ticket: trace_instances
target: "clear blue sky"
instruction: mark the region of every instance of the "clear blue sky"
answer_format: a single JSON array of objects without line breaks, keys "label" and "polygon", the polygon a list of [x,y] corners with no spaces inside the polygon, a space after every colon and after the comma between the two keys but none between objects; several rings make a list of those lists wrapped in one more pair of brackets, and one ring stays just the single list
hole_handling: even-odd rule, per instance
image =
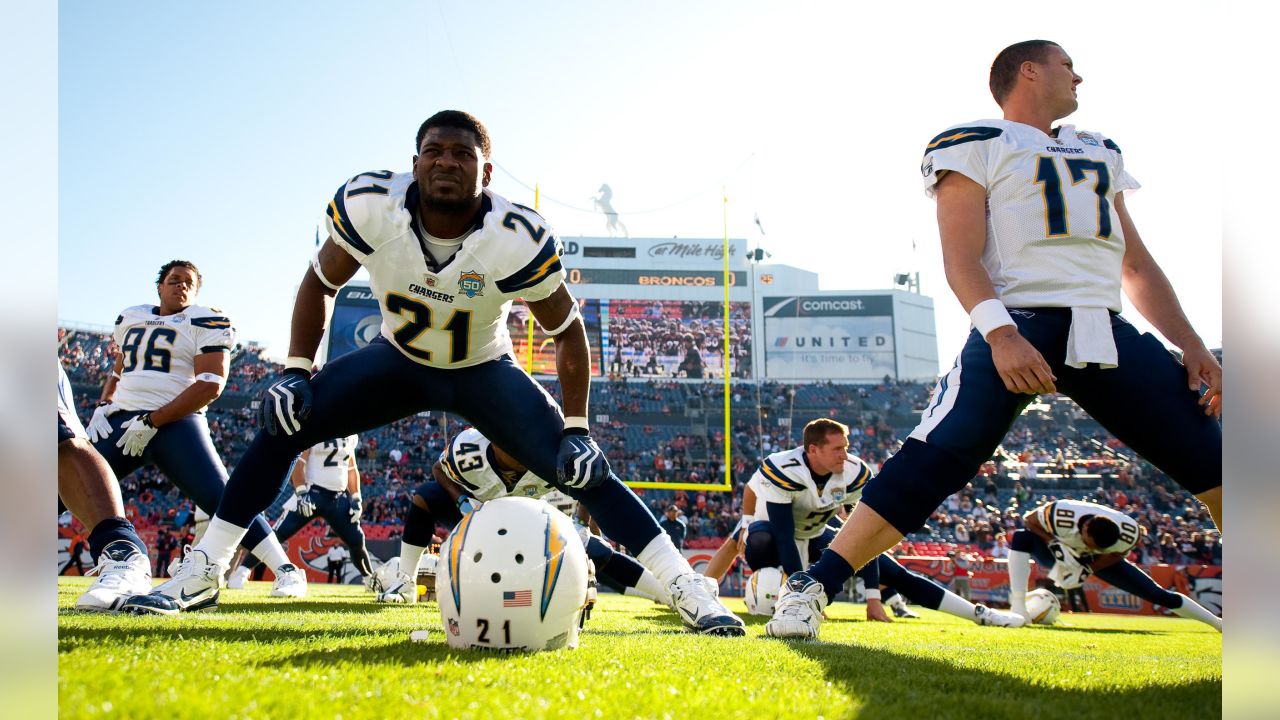
[{"label": "clear blue sky", "polygon": [[[470,110],[487,123],[494,138],[495,190],[519,202],[533,202],[524,185],[540,184],[543,211],[562,236],[603,234],[603,218],[588,208],[601,182],[612,185],[615,205],[633,236],[720,237],[722,185],[730,198],[729,234],[760,243],[779,261],[820,272],[822,289],[883,288],[895,272],[918,270],[938,309],[939,353],[945,364],[958,350],[968,323],[942,277],[932,203],[922,195],[917,167],[924,144],[947,125],[998,114],[985,86],[990,59],[1008,43],[1041,35],[1065,45],[1083,78],[1080,111],[1066,121],[1114,137],[1143,188],[1128,202],[1143,236],[1172,279],[1194,324],[1211,346],[1221,344],[1221,191],[1215,166],[1189,169],[1180,144],[1202,141],[1214,118],[1217,39],[1169,53],[1169,38],[1187,33],[1214,39],[1213,19],[1085,2],[1068,6],[1049,27],[1041,14],[923,4],[862,12],[854,4],[733,2],[603,4],[586,2],[449,4],[434,2],[62,3],[59,32],[59,318],[107,326],[124,306],[153,301],[156,268],[174,256],[194,260],[207,278],[200,300],[229,311],[245,340],[259,340],[283,356],[293,293],[312,250],[315,223],[338,184],[359,171],[408,168],[417,126],[443,107]],[[751,221],[757,212],[768,234],[762,238]]]}]

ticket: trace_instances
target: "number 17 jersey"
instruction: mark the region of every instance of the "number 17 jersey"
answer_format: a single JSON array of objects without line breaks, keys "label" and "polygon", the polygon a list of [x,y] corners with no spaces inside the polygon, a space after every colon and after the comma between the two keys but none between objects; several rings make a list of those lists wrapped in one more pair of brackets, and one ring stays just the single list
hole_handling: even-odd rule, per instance
[{"label": "number 17 jersey", "polygon": [[1120,280],[1125,241],[1113,200],[1119,192],[1140,187],[1127,172],[1118,145],[1098,133],[1081,131],[1068,124],[1058,128],[1054,137],[1024,123],[990,119],[954,126],[934,137],[926,148],[921,167],[927,195],[934,198],[937,184],[947,172],[958,172],[987,189],[986,240],[981,259],[999,298],[1007,307],[1097,307],[1121,311]]}]

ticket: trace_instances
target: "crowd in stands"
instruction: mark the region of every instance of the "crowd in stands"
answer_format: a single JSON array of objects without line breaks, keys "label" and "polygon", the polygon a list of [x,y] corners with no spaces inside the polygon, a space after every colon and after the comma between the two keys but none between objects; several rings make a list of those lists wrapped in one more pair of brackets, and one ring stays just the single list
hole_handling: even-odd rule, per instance
[{"label": "crowd in stands", "polygon": [[[1055,396],[1034,404],[1016,423],[1003,444],[965,490],[947,499],[921,531],[908,537],[898,551],[906,553],[942,547],[985,557],[1004,557],[1010,534],[1021,526],[1023,512],[1054,499],[1085,499],[1116,507],[1135,517],[1147,531],[1133,559],[1141,562],[1218,563],[1221,557],[1220,535],[1206,512],[1188,493],[1112,438],[1067,398]],[[738,521],[743,488],[765,455],[794,447],[804,423],[815,417],[833,417],[851,426],[850,450],[877,469],[899,446],[929,401],[930,385],[886,380],[873,385],[762,382],[731,385],[731,493],[713,490],[639,489],[635,491],[657,519],[674,504],[687,527],[686,546],[715,548]],[[670,380],[617,378],[593,383],[591,403],[596,436],[616,473],[626,481],[721,485],[724,472],[723,385],[719,382],[693,383]],[[448,437],[465,427],[460,419],[439,413],[423,413],[363,434],[356,455],[362,478],[365,526],[387,526],[390,537],[397,537],[413,488],[426,480]],[[215,403],[208,416],[213,441],[231,470],[258,430],[257,416],[247,401],[277,376],[281,368],[250,345],[234,353],[224,402]],[[142,525],[188,526],[194,508],[157,471],[148,468],[121,480],[129,514]],[[87,420],[114,356],[109,335],[75,331],[60,346],[60,356],[76,387],[81,417]],[[282,493],[268,516],[275,517],[289,493],[281,477]],[[555,379],[541,379],[549,393],[560,396]]]}]

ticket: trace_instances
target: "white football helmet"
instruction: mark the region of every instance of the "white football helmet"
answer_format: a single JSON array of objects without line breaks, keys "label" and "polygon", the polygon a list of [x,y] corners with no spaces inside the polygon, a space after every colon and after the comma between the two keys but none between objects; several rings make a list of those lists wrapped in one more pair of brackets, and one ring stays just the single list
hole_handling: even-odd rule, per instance
[{"label": "white football helmet", "polygon": [[537,651],[577,646],[582,611],[587,601],[588,566],[585,551],[569,518],[545,503],[525,497],[506,497],[490,501],[461,520],[443,543],[435,581],[445,637],[451,648]]},{"label": "white football helmet", "polygon": [[744,599],[748,613],[753,615],[772,616],[776,600],[782,591],[782,587],[786,579],[786,575],[779,568],[769,567],[754,571],[748,581]]},{"label": "white football helmet", "polygon": [[1052,625],[1060,615],[1061,604],[1057,595],[1045,588],[1039,588],[1026,593],[1025,599],[1029,619],[1033,624]]}]

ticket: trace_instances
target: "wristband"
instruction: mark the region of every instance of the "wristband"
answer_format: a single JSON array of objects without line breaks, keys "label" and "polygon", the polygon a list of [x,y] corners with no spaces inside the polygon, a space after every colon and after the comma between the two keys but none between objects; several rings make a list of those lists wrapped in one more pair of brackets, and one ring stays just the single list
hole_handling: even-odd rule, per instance
[{"label": "wristband", "polygon": [[882,591],[878,588],[874,589],[864,589],[864,600],[882,600]]},{"label": "wristband", "polygon": [[304,370],[309,376],[314,362],[312,359],[299,356],[289,356],[284,363],[286,371],[291,370]]},{"label": "wristband", "polygon": [[979,303],[973,307],[969,314],[972,323],[984,338],[993,330],[1008,325],[1016,326],[1010,314],[999,299],[992,298]]},{"label": "wristband", "polygon": [[580,429],[584,431],[588,429],[588,419],[584,416],[569,416],[564,418],[564,428],[566,431],[572,429]]},{"label": "wristband", "polygon": [[309,493],[309,486],[305,484],[301,486],[295,486],[294,490],[296,495],[300,496],[305,495]]},{"label": "wristband", "polygon": [[757,520],[753,515],[743,515],[740,521],[740,525],[741,525],[743,529],[747,528]]}]

